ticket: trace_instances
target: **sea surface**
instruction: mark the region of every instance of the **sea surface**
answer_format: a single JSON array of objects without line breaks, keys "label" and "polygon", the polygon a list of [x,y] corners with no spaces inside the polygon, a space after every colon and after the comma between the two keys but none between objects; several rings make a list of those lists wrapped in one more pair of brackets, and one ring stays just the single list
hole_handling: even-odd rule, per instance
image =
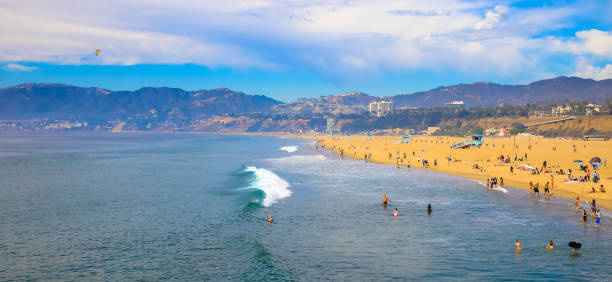
[{"label": "sea surface", "polygon": [[[0,280],[79,280],[83,281],[154,280],[344,280],[495,280],[612,281],[612,219],[604,216],[602,225],[582,224],[566,199],[534,200],[524,190],[490,191],[475,181],[420,169],[409,169],[345,159],[314,149],[314,141],[272,137],[231,135],[70,133],[49,135],[1,133],[0,138]],[[584,244],[576,254],[566,244],[574,239]],[[517,238],[523,242],[524,250],[517,253],[512,244]],[[391,205],[385,209],[380,202],[385,193],[391,198]],[[547,240],[554,240],[557,250],[545,250]],[[434,212],[428,216],[425,208],[431,202]],[[399,209],[400,217],[393,218],[393,208]],[[274,224],[267,224],[269,215],[274,216]]]}]

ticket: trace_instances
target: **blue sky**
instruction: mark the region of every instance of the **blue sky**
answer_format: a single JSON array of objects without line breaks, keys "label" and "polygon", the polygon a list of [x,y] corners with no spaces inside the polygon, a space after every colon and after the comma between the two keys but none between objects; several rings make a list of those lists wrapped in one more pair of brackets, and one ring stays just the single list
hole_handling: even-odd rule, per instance
[{"label": "blue sky", "polygon": [[[382,96],[427,90],[438,86],[483,81],[511,84],[521,84],[562,75],[571,75],[600,80],[612,77],[612,1],[540,1],[392,0],[252,0],[202,1],[180,0],[37,1],[22,0],[2,3],[0,10],[0,87],[27,82],[53,82],[118,90],[131,90],[146,86],[169,86],[190,90],[226,87],[252,94],[263,94],[283,101],[356,91]],[[97,48],[102,50],[100,57],[92,55]]]}]

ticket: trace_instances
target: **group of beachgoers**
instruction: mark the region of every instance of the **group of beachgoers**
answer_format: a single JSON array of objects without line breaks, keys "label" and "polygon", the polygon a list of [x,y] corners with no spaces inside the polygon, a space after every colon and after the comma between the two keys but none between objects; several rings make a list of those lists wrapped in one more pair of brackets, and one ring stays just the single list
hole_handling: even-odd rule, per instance
[{"label": "group of beachgoers", "polygon": [[[382,199],[382,204],[385,209],[387,208],[387,207],[391,202],[388,196],[385,194]],[[393,215],[395,218],[399,217],[399,210],[396,208],[394,208]],[[430,214],[432,213],[432,206],[430,202],[427,207],[427,213]]]},{"label": "group of beachgoers", "polygon": [[[568,246],[575,252],[576,252],[581,248],[582,244],[578,242],[574,241],[570,241],[569,243],[568,241]],[[523,250],[523,246],[522,242],[518,239],[511,245],[514,245],[517,251],[519,252]],[[546,244],[545,249],[547,249],[551,250],[555,249],[555,244],[554,246],[553,240],[548,240],[550,241]]]},{"label": "group of beachgoers", "polygon": [[[597,200],[593,199],[590,204],[591,213],[592,221],[598,226],[601,222],[601,212],[599,208],[597,208],[596,201]],[[587,224],[588,220],[587,208],[585,207],[581,207],[580,204],[580,199],[581,198],[577,197],[575,202],[574,203],[574,210],[575,208],[577,214],[580,214],[580,211],[582,211],[581,215],[582,217],[582,222],[583,224]]]},{"label": "group of beachgoers", "polygon": [[[540,197],[540,183],[538,182],[534,184],[531,180],[529,184],[529,189],[531,193],[532,197]],[[546,198],[550,197],[551,193],[550,192],[552,188],[552,187],[551,183],[547,181],[543,188],[544,190],[544,195]],[[554,179],[551,175],[551,180],[554,181]]]},{"label": "group of beachgoers", "polygon": [[502,188],[504,187],[504,181],[503,177],[499,177],[499,179],[496,177],[492,177],[494,178],[487,179],[486,186],[487,188],[492,189],[498,187],[498,186]]}]

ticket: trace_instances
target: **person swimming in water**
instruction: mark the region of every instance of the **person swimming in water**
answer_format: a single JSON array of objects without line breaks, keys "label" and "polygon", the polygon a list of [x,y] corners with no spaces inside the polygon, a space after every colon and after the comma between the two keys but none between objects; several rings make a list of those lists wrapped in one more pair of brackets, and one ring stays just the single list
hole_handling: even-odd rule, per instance
[{"label": "person swimming in water", "polygon": [[272,224],[274,220],[272,216],[273,215],[270,215],[268,220],[269,224]]},{"label": "person swimming in water", "polygon": [[515,243],[512,244],[515,245],[516,249],[516,250],[521,251],[522,249],[522,242],[521,244],[520,240],[517,239]]},{"label": "person swimming in water", "polygon": [[386,206],[390,201],[386,194],[385,194],[382,199],[383,205],[384,205]]},{"label": "person swimming in water", "polygon": [[552,240],[551,240],[547,243],[546,248],[547,249],[554,249],[555,247]]},{"label": "person swimming in water", "polygon": [[394,217],[398,217],[399,216],[399,212],[397,208],[395,208],[393,213]]},{"label": "person swimming in water", "polygon": [[432,213],[432,205],[430,204],[428,204],[427,209],[427,213],[430,214]]}]

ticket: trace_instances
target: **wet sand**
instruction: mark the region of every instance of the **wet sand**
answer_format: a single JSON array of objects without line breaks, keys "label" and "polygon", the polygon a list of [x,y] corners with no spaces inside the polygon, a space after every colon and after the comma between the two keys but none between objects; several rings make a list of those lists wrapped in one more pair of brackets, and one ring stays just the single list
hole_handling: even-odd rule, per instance
[{"label": "wet sand", "polygon": [[[363,159],[368,155],[368,162],[398,165],[404,170],[409,162],[412,168],[423,168],[482,181],[495,177],[503,177],[505,187],[515,187],[529,190],[529,182],[539,183],[540,197],[544,197],[544,184],[554,180],[554,186],[551,190],[552,196],[574,199],[579,196],[582,203],[594,199],[602,207],[612,211],[612,191],[608,191],[612,186],[612,164],[604,164],[604,160],[611,161],[612,153],[612,141],[591,141],[532,138],[485,138],[482,148],[458,149],[451,149],[450,145],[470,138],[435,136],[424,136],[412,137],[408,144],[401,144],[401,136],[373,136],[371,140],[364,136],[354,136],[318,136],[319,145],[332,151],[339,156],[342,151],[344,158]],[[600,175],[600,183],[588,182],[576,182],[568,183],[568,174],[554,173],[562,169],[565,173],[571,168],[573,176],[579,178],[586,174],[575,160],[581,160],[586,163],[595,156],[599,157],[602,161],[600,169],[596,170]],[[540,169],[540,174],[532,174],[532,171],[519,169],[523,164]],[[511,159],[510,163],[503,162],[498,159],[501,154]],[[607,190],[603,194],[599,188],[602,183]],[[428,160],[429,166],[423,166],[423,160]],[[589,165],[591,176],[595,170]],[[510,172],[510,166],[514,166],[514,171]],[[593,188],[597,189],[595,193],[591,192]],[[453,161],[448,161],[449,155]],[[544,160],[547,166],[543,168]],[[478,170],[473,166],[478,165]]]}]

